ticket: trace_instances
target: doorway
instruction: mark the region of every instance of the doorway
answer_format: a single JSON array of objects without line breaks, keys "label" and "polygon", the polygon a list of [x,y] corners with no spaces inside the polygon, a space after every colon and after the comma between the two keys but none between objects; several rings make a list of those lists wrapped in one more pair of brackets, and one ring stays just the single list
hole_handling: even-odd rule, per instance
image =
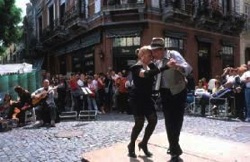
[{"label": "doorway", "polygon": [[67,68],[66,61],[66,56],[61,56],[60,58],[59,56],[59,61],[60,67],[59,71],[61,71],[59,73],[63,75],[66,75],[67,70],[66,66]]},{"label": "doorway", "polygon": [[211,79],[211,58],[210,60],[211,52],[210,54],[211,45],[210,43],[200,42],[198,42],[198,53],[197,51],[198,57],[198,79],[202,79],[201,78],[205,77],[207,81],[208,80]]},{"label": "doorway", "polygon": [[246,48],[245,51],[245,63],[247,64],[248,61],[250,61],[250,48]]}]

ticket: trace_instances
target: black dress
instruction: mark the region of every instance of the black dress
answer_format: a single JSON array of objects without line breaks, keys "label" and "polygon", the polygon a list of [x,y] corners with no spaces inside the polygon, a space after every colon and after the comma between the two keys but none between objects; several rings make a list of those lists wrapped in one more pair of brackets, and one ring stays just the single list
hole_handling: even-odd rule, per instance
[{"label": "black dress", "polygon": [[164,70],[168,68],[167,66],[159,70],[156,66],[152,63],[148,65],[149,69],[145,71],[144,75],[146,76],[144,77],[139,77],[140,72],[143,67],[141,63],[139,61],[137,64],[133,65],[130,69],[132,74],[133,84],[130,94],[130,96],[129,103],[132,110],[133,115],[138,116],[151,115],[149,114],[155,113],[156,109],[155,111],[154,103],[152,99],[152,95],[154,80],[155,80],[154,76]]}]

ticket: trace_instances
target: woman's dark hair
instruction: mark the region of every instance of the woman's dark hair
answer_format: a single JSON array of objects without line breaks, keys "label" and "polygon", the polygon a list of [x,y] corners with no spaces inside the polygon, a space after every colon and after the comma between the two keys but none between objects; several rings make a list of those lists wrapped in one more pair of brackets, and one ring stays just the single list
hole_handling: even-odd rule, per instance
[{"label": "woman's dark hair", "polygon": [[14,88],[15,92],[20,93],[21,93],[25,90],[20,86],[15,86]]}]

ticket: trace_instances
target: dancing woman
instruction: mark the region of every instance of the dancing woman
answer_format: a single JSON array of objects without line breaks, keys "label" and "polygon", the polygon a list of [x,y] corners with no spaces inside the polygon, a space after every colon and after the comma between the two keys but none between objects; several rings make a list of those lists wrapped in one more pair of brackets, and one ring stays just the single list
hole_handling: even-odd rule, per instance
[{"label": "dancing woman", "polygon": [[138,145],[140,151],[141,148],[147,157],[151,157],[152,153],[148,149],[147,145],[148,141],[154,130],[157,123],[157,117],[156,112],[152,98],[151,99],[152,93],[152,88],[154,81],[154,76],[167,68],[172,65],[167,65],[159,69],[156,67],[152,61],[152,56],[150,46],[144,46],[139,49],[138,55],[138,62],[130,68],[132,74],[133,84],[130,97],[129,102],[134,118],[135,124],[132,129],[130,142],[128,146],[128,156],[135,158],[138,156],[135,153],[135,142],[143,127],[146,118],[148,122],[145,132],[144,136],[141,142]]}]

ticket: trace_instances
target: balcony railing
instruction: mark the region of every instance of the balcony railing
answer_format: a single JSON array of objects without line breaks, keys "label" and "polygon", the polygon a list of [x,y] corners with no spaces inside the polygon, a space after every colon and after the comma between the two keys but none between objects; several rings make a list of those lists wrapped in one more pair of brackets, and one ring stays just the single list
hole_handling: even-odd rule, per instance
[{"label": "balcony railing", "polygon": [[205,28],[209,30],[219,31],[222,32],[233,33],[234,30],[238,32],[235,33],[241,32],[244,27],[244,24],[246,20],[245,16],[241,15],[236,12],[227,10],[227,11],[223,10],[223,7],[217,2],[219,1],[214,1],[199,3],[195,3],[191,0],[181,1],[183,0],[174,0],[176,1],[169,0],[165,0],[165,3],[162,4],[163,8],[163,20],[166,21],[177,21],[185,23],[192,25],[194,25],[199,28]]},{"label": "balcony railing", "polygon": [[84,8],[83,10],[79,9],[82,7],[78,6],[81,4],[79,3],[75,5],[70,8],[65,12],[65,16],[63,18],[63,25],[67,28],[71,28],[71,27],[76,25],[77,26],[81,26],[86,27],[87,25],[86,26],[87,21],[86,20],[85,12]]},{"label": "balcony railing", "polygon": [[52,24],[43,29],[42,34],[41,40],[42,42],[50,40],[54,41],[53,40],[54,38],[57,39],[63,38],[66,34],[65,29],[63,25],[61,25],[61,21],[63,21],[59,19],[55,19],[52,23]]},{"label": "balcony railing", "polygon": [[193,15],[195,11],[195,5],[193,3],[189,2],[183,3],[180,1],[175,1],[165,0],[165,4],[163,4],[164,8],[163,6],[163,13],[165,18],[166,16],[166,18],[170,16],[170,17],[174,16],[178,17],[181,16],[185,16],[183,17],[189,16],[189,17]]},{"label": "balcony railing", "polygon": [[144,0],[138,0],[130,1],[128,0],[128,2],[123,2],[122,4],[122,0],[121,1],[120,3],[114,3],[104,4],[103,7],[103,11],[109,11],[124,10],[128,10],[137,9],[143,7],[145,7]]}]

